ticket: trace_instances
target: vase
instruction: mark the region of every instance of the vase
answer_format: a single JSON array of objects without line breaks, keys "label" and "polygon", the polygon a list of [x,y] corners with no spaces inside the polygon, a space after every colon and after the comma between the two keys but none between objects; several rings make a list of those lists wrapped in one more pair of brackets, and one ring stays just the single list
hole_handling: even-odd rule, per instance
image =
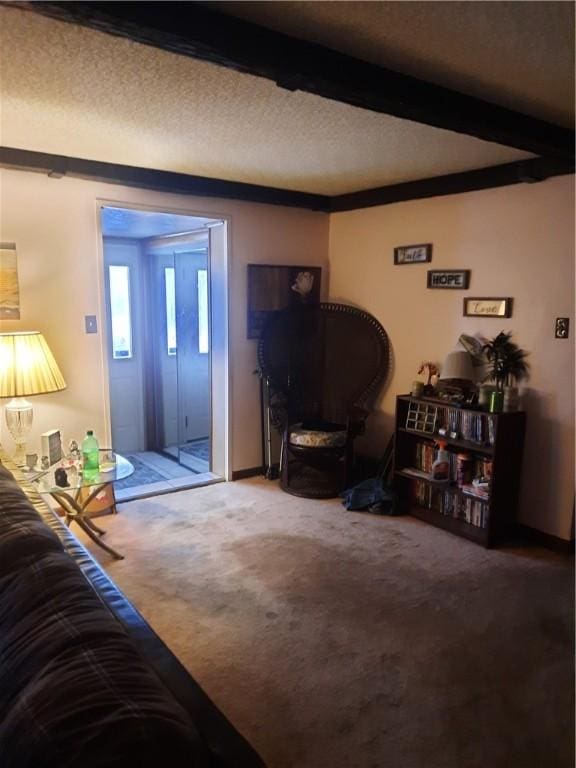
[{"label": "vase", "polygon": [[489,412],[493,413],[497,413],[502,412],[504,403],[504,393],[499,390],[494,390],[490,393],[489,408]]}]

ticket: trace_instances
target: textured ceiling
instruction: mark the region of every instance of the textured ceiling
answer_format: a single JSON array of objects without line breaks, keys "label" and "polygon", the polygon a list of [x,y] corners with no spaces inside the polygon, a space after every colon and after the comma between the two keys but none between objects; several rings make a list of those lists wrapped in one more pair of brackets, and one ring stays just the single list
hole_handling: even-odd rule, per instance
[{"label": "textured ceiling", "polygon": [[359,58],[454,89],[551,122],[571,127],[574,120],[574,3],[562,1],[529,2],[525,0],[510,2],[496,2],[468,0],[464,2],[347,2],[291,2],[280,0],[276,2],[207,2],[209,6],[299,38],[319,43]]},{"label": "textured ceiling", "polygon": [[513,161],[531,155],[469,137],[363,110],[309,94],[278,89],[272,82],[14,9],[0,8],[0,61],[1,87],[0,142],[7,146],[285,188],[331,195]]},{"label": "textured ceiling", "polygon": [[101,215],[102,234],[106,236],[139,239],[168,235],[187,233],[204,228],[215,219],[210,219],[160,212],[152,212],[140,210],[106,206],[102,208]]}]

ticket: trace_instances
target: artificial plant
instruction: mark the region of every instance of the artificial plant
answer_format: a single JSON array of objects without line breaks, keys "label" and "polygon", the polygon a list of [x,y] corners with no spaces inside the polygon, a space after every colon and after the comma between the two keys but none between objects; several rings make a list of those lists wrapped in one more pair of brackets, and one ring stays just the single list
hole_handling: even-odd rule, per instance
[{"label": "artificial plant", "polygon": [[529,365],[526,359],[528,353],[521,349],[512,339],[512,332],[506,333],[502,331],[495,337],[484,344],[482,349],[488,362],[489,372],[485,381],[494,381],[498,391],[503,391],[504,386],[511,386],[524,379],[529,378]]}]

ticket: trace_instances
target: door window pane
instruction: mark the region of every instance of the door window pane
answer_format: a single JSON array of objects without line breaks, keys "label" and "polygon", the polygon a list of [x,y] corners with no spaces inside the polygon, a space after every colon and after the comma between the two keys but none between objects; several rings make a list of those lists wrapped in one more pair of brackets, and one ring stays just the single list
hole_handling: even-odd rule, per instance
[{"label": "door window pane", "polygon": [[110,300],[113,359],[132,359],[132,340],[130,294],[130,267],[121,265],[109,265],[109,272]]},{"label": "door window pane", "polygon": [[202,269],[197,272],[198,304],[198,347],[199,353],[208,353],[209,349],[209,329],[208,306],[208,287],[207,270]]},{"label": "door window pane", "polygon": [[168,355],[172,356],[176,354],[177,348],[176,325],[176,309],[175,286],[175,267],[165,267],[165,287],[166,309],[167,348]]}]

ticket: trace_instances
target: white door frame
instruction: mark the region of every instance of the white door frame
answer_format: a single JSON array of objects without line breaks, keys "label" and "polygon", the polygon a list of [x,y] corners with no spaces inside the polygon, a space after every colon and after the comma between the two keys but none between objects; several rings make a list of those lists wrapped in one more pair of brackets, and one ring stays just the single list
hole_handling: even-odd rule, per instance
[{"label": "white door frame", "polygon": [[95,199],[98,241],[97,245],[98,263],[98,293],[100,350],[106,445],[111,445],[111,420],[108,351],[108,341],[109,333],[105,286],[105,266],[101,212],[104,207],[124,208],[146,212],[157,212],[196,217],[221,221],[225,227],[225,254],[215,265],[210,255],[210,296],[214,281],[218,281],[220,296],[224,288],[225,295],[222,308],[225,317],[220,319],[221,332],[216,340],[218,348],[211,351],[211,367],[218,366],[217,375],[210,374],[211,388],[211,401],[221,403],[223,420],[221,434],[212,435],[213,444],[221,457],[214,463],[224,468],[220,475],[226,480],[232,480],[232,437],[231,433],[232,419],[231,407],[232,401],[231,393],[230,328],[230,297],[229,284],[231,249],[231,217],[227,215],[203,211],[196,209],[180,208],[161,204],[155,205],[99,197]]}]

